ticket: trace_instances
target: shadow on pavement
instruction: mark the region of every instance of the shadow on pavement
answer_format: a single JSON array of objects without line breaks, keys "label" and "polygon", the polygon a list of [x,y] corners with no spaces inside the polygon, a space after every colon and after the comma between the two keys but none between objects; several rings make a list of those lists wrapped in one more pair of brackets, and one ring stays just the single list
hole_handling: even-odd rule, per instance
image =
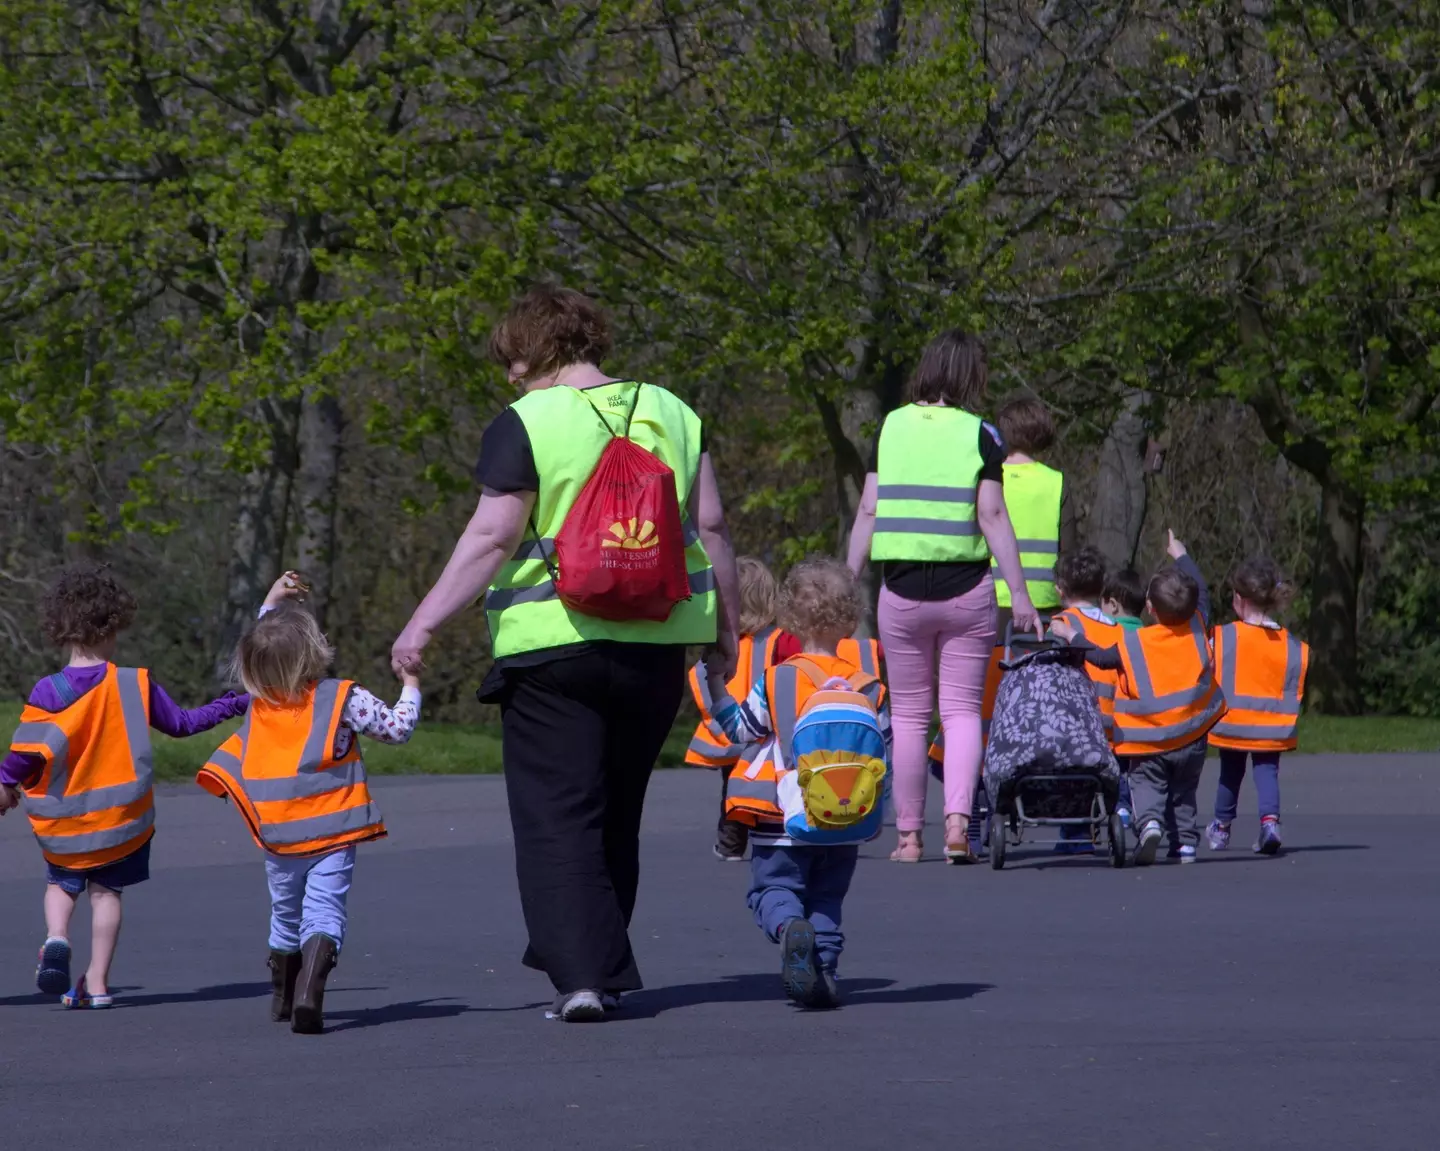
[{"label": "shadow on pavement", "polygon": [[[634,992],[626,996],[615,1021],[651,1019],[666,1011],[715,1003],[785,1002],[777,973],[728,976],[711,982],[678,985]],[[869,1003],[929,1003],[962,1000],[990,989],[991,984],[948,983],[911,987],[894,987],[895,980],[871,978],[842,978],[840,982],[844,1005],[858,1005]]]},{"label": "shadow on pavement", "polygon": [[336,1032],[410,1021],[423,1021],[450,1018],[469,1013],[496,1013],[538,1010],[547,1006],[548,1001],[501,1007],[475,1007],[461,1002],[449,1001],[442,997],[389,1004],[378,1007],[353,1010],[325,1010],[326,1032]]},{"label": "shadow on pavement", "polygon": [[[987,983],[946,983],[873,990],[853,990],[850,981],[841,980],[842,1006],[861,1005],[872,1003],[896,1004],[907,1003],[934,1003],[962,1001],[992,989],[995,985]],[[857,984],[867,982],[862,980],[855,980]]]},{"label": "shadow on pavement", "polygon": [[[270,994],[270,983],[251,982],[216,985],[187,991],[134,995],[130,993],[144,990],[137,986],[116,986],[111,989],[116,998],[115,1009],[177,1003],[214,1002],[254,998]],[[36,992],[26,995],[0,998],[0,1006],[37,1005],[49,1004],[58,1006],[61,998],[57,995],[46,995]]]}]

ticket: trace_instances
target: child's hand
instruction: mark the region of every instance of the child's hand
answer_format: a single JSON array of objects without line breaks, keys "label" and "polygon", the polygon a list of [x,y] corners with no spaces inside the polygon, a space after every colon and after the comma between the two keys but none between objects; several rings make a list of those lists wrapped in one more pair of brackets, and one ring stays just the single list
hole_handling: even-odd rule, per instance
[{"label": "child's hand", "polygon": [[1167,543],[1167,554],[1173,559],[1178,559],[1188,554],[1185,546],[1183,542],[1177,539],[1172,529],[1167,529],[1168,542]]},{"label": "child's hand", "polygon": [[419,690],[420,686],[419,669],[411,666],[405,666],[400,669],[399,673],[399,677],[404,687]]},{"label": "child's hand", "polygon": [[21,794],[19,788],[13,785],[0,785],[0,818],[11,809],[19,804]]},{"label": "child's hand", "polygon": [[1071,621],[1061,616],[1056,616],[1051,620],[1049,625],[1051,634],[1069,643],[1076,637],[1077,630]]},{"label": "child's hand", "polygon": [[293,599],[303,601],[310,590],[309,585],[302,574],[293,570],[288,570],[275,581],[266,597],[264,604],[265,608],[274,609],[286,601]]}]

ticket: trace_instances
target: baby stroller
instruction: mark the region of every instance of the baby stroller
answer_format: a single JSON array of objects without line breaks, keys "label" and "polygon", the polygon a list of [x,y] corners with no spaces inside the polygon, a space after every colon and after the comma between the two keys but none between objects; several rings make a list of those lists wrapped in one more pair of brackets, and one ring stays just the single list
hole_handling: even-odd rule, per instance
[{"label": "baby stroller", "polygon": [[1084,653],[1053,640],[1041,641],[1007,631],[1003,677],[998,689],[985,763],[985,784],[992,807],[989,831],[989,847],[992,869],[1004,868],[1007,844],[1019,844],[1027,827],[1085,825],[1097,839],[1101,830],[1106,832],[1112,866],[1122,868],[1126,858],[1125,830],[1116,812],[1121,774],[1107,738],[1090,679],[1084,669]]}]

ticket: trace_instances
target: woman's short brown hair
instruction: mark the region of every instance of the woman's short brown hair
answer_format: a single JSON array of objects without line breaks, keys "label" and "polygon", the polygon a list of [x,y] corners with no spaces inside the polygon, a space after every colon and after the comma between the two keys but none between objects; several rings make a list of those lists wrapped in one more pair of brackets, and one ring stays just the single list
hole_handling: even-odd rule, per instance
[{"label": "woman's short brown hair", "polygon": [[299,703],[313,682],[325,676],[333,659],[334,652],[314,616],[299,605],[285,605],[263,616],[241,640],[236,650],[234,662],[236,677],[248,693],[267,702],[280,705]]},{"label": "woman's short brown hair", "polygon": [[530,380],[549,375],[570,364],[581,363],[600,365],[612,350],[612,339],[606,315],[597,303],[578,291],[548,283],[535,286],[513,304],[491,335],[489,349],[491,357],[507,370],[518,364],[525,365],[524,379]]},{"label": "woman's short brown hair", "polygon": [[1022,396],[1008,401],[997,411],[996,422],[1007,451],[1033,455],[1043,452],[1053,445],[1056,435],[1055,425],[1046,405],[1037,398]]},{"label": "woman's short brown hair", "polygon": [[739,556],[736,561],[739,579],[740,601],[740,618],[738,628],[740,634],[753,636],[762,630],[773,625],[776,617],[777,585],[775,578],[763,561],[751,556]]},{"label": "woman's short brown hair", "polygon": [[934,338],[925,349],[908,385],[907,398],[908,402],[945,403],[950,406],[975,411],[983,401],[988,378],[985,346],[979,338],[953,328]]},{"label": "woman's short brown hair", "polygon": [[846,638],[859,626],[862,604],[855,578],[846,565],[832,558],[812,558],[795,565],[788,573],[780,589],[778,611],[780,625],[789,633],[802,640],[818,638]]},{"label": "woman's short brown hair", "polygon": [[83,564],[66,568],[43,596],[41,606],[43,632],[50,642],[59,647],[75,646],[89,651],[97,648],[131,625],[137,613],[137,601],[106,566],[94,564]]}]

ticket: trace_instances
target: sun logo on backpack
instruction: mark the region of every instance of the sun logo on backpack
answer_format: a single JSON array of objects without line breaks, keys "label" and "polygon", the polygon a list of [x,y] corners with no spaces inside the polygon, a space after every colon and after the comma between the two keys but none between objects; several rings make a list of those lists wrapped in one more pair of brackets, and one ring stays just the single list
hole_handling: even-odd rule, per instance
[{"label": "sun logo on backpack", "polygon": [[608,530],[615,539],[602,538],[601,545],[605,548],[621,548],[625,550],[647,550],[658,546],[659,538],[652,521],[646,520],[637,526],[637,518],[630,518],[628,522],[617,520],[610,525]]}]

